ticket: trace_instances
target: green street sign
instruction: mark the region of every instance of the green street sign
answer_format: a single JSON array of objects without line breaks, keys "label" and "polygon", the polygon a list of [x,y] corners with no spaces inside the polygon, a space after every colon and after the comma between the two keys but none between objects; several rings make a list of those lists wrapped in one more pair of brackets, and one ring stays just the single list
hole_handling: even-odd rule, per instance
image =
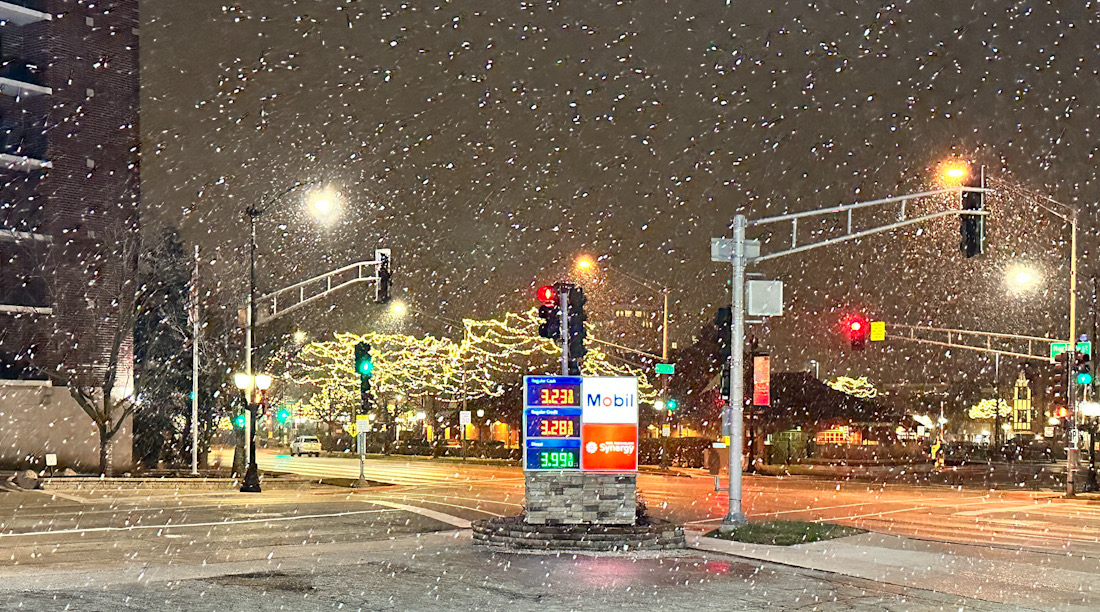
[{"label": "green street sign", "polygon": [[660,375],[663,374],[670,375],[674,374],[675,369],[674,364],[670,363],[659,363],[655,364],[655,372]]},{"label": "green street sign", "polygon": [[[1060,354],[1067,352],[1069,346],[1068,342],[1051,343],[1050,354],[1050,359],[1053,360]],[[1091,358],[1091,342],[1086,341],[1084,342],[1078,342],[1075,349],[1077,353],[1083,353],[1089,355]]]}]

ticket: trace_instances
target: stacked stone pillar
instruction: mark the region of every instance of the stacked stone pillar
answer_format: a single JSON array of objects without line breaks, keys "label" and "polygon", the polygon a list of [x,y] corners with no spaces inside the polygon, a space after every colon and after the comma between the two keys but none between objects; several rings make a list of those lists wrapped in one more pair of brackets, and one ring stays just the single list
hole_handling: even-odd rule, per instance
[{"label": "stacked stone pillar", "polygon": [[526,473],[526,523],[536,525],[592,524],[597,525],[634,525],[636,520],[636,474],[603,474],[574,471],[541,471]]}]

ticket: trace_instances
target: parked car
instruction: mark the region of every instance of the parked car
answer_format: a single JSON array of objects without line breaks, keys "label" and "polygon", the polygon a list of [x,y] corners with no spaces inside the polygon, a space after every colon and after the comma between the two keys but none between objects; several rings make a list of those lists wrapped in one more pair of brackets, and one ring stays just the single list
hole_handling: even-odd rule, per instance
[{"label": "parked car", "polygon": [[291,456],[312,455],[316,457],[320,457],[321,447],[320,440],[315,436],[297,436],[290,446],[290,452]]}]

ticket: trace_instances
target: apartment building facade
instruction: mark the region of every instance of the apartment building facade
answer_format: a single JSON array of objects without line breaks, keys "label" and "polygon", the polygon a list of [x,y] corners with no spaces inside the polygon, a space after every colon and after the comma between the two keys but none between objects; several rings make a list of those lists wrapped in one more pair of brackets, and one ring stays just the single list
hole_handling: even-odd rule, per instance
[{"label": "apartment building facade", "polygon": [[[59,466],[85,467],[96,464],[99,442],[93,422],[69,396],[68,384],[91,384],[107,367],[118,322],[118,298],[135,234],[140,194],[138,153],[139,135],[138,0],[0,0],[0,466],[42,467],[46,454],[57,454]],[[132,351],[128,334],[119,359],[121,389],[132,379]],[[129,431],[119,436],[112,456],[117,467],[130,465]]]}]

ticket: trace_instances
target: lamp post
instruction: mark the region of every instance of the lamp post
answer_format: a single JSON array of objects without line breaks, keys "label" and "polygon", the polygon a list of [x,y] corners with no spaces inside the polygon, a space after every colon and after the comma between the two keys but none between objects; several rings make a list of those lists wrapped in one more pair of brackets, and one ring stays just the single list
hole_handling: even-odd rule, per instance
[{"label": "lamp post", "polygon": [[[300,188],[315,184],[314,180],[306,182],[297,182],[271,198],[261,202],[260,207],[248,206],[244,211],[249,220],[249,283],[246,307],[245,360],[245,370],[243,374],[247,379],[241,377],[240,382],[247,381],[248,387],[242,390],[246,392],[251,407],[253,386],[257,381],[253,374],[254,327],[256,318],[255,305],[256,278],[255,269],[257,244],[256,237],[256,221],[265,212],[280,201],[283,197]],[[253,407],[246,422],[246,434],[248,442],[245,446],[246,450],[247,468],[240,492],[261,492],[255,457],[255,411]],[[334,209],[330,199],[322,196],[317,199],[313,207],[315,214],[328,214]]]},{"label": "lamp post", "polygon": [[[1076,344],[1077,256],[1078,209],[1046,196],[1045,202],[1037,202],[1038,206],[1060,218],[1071,227],[1070,250],[1069,299],[1069,335],[1067,353],[1067,364],[1074,364]],[[1076,492],[1078,460],[1078,418],[1076,402],[1076,382],[1071,378],[1067,383],[1067,391],[1068,427],[1066,427],[1067,457],[1067,471],[1065,489],[1066,495],[1072,497]],[[1061,211],[1051,208],[1048,204],[1058,207]]]}]

